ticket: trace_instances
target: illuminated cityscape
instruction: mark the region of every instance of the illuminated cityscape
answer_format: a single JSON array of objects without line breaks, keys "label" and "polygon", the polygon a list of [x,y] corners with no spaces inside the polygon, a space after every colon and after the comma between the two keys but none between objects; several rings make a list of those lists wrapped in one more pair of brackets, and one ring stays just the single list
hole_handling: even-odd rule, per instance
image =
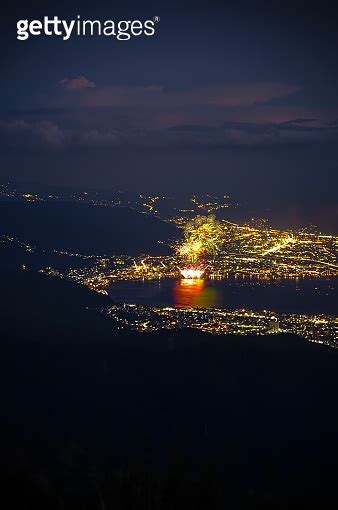
[{"label": "illuminated cityscape", "polygon": [[[274,310],[254,311],[247,307],[231,309],[217,307],[217,303],[210,304],[202,298],[204,282],[224,281],[225,287],[230,278],[237,282],[246,281],[248,285],[259,286],[280,285],[284,281],[300,282],[317,279],[333,283],[338,274],[337,255],[338,237],[307,228],[283,230],[271,227],[265,221],[246,223],[237,223],[224,218],[222,212],[230,207],[229,196],[200,198],[190,197],[191,209],[172,208],[163,213],[158,212],[164,197],[140,195],[133,202],[128,199],[128,204],[140,212],[159,217],[163,221],[175,224],[182,234],[175,239],[162,239],[161,243],[171,251],[171,255],[156,256],[144,253],[141,257],[133,257],[129,255],[87,254],[54,249],[52,254],[71,260],[82,261],[81,265],[71,263],[67,270],[50,267],[40,267],[39,271],[61,278],[65,278],[88,287],[96,292],[107,295],[114,289],[114,283],[171,280],[178,283],[175,287],[177,301],[171,306],[157,306],[133,303],[132,299],[110,307],[107,312],[117,323],[119,328],[141,331],[153,331],[161,329],[193,328],[215,334],[231,333],[240,334],[267,334],[279,332],[291,332],[309,340],[336,346],[337,336],[337,318],[325,313],[306,314],[278,313]],[[2,243],[15,244],[28,253],[33,253],[41,249],[12,236],[3,236]],[[35,193],[22,193],[22,200],[34,201],[59,200],[55,197],[40,197]],[[87,199],[88,194],[81,193],[71,199],[80,202]],[[122,198],[118,203],[115,199],[108,207],[119,207],[124,204]],[[199,295],[200,299],[197,307],[195,298]],[[99,199],[94,205],[103,205]],[[13,196],[7,191],[8,199]]]},{"label": "illuminated cityscape", "polygon": [[256,311],[243,309],[233,310],[198,308],[164,307],[148,307],[131,304],[125,304],[111,306],[106,313],[117,321],[121,329],[141,331],[156,331],[162,329],[178,329],[187,328],[196,329],[214,334],[241,334],[250,335],[254,334],[263,335],[278,333],[293,333],[314,342],[327,344],[337,348],[338,319],[325,315],[278,314],[268,311]]},{"label": "illuminated cityscape", "polygon": [[[199,241],[181,244],[172,256],[155,256],[145,255],[141,258],[136,260],[129,257],[118,256],[105,258],[104,269],[99,261],[93,270],[79,272],[75,270],[70,272],[68,276],[81,281],[97,291],[103,290],[111,280],[149,279],[178,277],[184,271],[195,269],[201,271],[196,277],[203,275],[209,278],[225,278],[232,274],[263,279],[278,278],[321,278],[336,277],[338,273],[338,266],[336,262],[338,243],[338,237],[311,233],[303,230],[297,232],[237,225],[223,220],[219,223],[223,241],[219,243],[216,256],[205,258]],[[182,259],[187,260],[186,266],[182,267]]]}]

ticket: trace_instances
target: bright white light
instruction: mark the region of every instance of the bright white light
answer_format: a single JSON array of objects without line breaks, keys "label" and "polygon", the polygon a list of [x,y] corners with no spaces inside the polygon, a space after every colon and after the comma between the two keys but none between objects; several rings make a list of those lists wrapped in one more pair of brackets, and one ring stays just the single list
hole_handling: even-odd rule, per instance
[{"label": "bright white light", "polygon": [[196,269],[180,269],[180,271],[182,275],[185,279],[195,279],[193,278],[199,279],[202,275],[204,272],[204,270]]}]

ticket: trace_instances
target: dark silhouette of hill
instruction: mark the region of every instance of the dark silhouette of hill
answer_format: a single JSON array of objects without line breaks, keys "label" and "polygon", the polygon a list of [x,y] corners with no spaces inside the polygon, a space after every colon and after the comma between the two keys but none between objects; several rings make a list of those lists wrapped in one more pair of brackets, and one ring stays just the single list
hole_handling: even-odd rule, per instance
[{"label": "dark silhouette of hill", "polygon": [[60,271],[68,271],[69,269],[89,267],[93,265],[95,259],[89,258],[75,257],[62,252],[56,253],[52,251],[47,251],[43,249],[34,249],[34,251],[28,251],[22,246],[14,242],[8,242],[7,240],[4,242],[0,242],[0,262],[2,269],[7,268],[11,270],[20,268],[24,265],[27,269],[34,270],[38,270],[42,268],[51,267]]},{"label": "dark silhouette of hill", "polygon": [[169,253],[169,248],[159,243],[177,235],[178,230],[174,225],[163,222],[149,215],[138,213],[132,209],[91,206],[83,204],[64,202],[0,202],[0,233],[16,236],[20,239],[46,249],[54,249],[77,252],[84,254],[120,254],[139,255],[143,253],[158,254],[164,254]]},{"label": "dark silhouette of hill", "polygon": [[[229,508],[321,508],[338,468],[338,411],[336,403],[338,376],[338,352],[327,347],[310,343],[292,335],[248,336],[214,336],[196,331],[166,331],[150,334],[121,334],[116,328],[117,324],[90,310],[108,305],[110,300],[72,283],[43,275],[23,271],[1,274],[1,313],[2,337],[0,352],[1,446],[6,446],[8,463],[5,472],[13,499],[20,508],[61,508],[84,508],[224,508],[225,501]],[[106,507],[98,502],[98,492],[102,497]],[[167,466],[174,461],[174,467],[166,474]],[[22,453],[28,446],[32,454]]]},{"label": "dark silhouette of hill", "polygon": [[21,270],[12,270],[0,271],[0,316],[2,327],[2,335],[13,340],[34,341],[39,340],[59,341],[63,339],[78,340],[84,339],[91,334],[104,335],[111,330],[112,322],[105,317],[101,316],[98,310],[108,306],[112,303],[109,298],[91,291],[86,287],[69,281],[46,275],[41,273]]}]

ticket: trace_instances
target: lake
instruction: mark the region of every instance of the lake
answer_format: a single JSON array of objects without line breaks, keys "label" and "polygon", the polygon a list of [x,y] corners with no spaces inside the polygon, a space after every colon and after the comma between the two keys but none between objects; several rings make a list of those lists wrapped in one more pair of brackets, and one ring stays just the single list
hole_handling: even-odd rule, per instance
[{"label": "lake", "polygon": [[231,309],[242,308],[247,308],[260,310],[265,309],[282,313],[331,314],[335,315],[337,311],[337,278],[321,279],[285,279],[263,280],[238,277],[231,277],[226,279],[214,280],[195,280],[173,279],[126,281],[112,283],[108,290],[110,296],[115,302],[140,304],[151,306],[197,307],[210,308],[214,307]]}]

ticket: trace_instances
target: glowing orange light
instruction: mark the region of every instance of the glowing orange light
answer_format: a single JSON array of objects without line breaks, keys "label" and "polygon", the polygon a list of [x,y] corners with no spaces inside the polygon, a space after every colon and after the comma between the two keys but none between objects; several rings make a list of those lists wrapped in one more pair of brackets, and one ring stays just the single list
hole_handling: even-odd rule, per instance
[{"label": "glowing orange light", "polygon": [[175,306],[177,308],[188,308],[195,307],[198,300],[199,295],[203,290],[204,285],[204,281],[199,279],[190,279],[184,279],[177,281],[173,291]]}]

